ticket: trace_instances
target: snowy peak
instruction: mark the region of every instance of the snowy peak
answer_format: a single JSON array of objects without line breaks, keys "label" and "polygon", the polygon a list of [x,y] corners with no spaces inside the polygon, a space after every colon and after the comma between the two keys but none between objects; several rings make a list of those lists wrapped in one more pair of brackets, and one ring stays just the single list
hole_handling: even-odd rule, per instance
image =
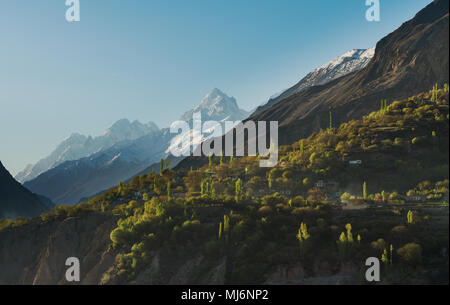
[{"label": "snowy peak", "polygon": [[246,118],[249,114],[247,111],[240,109],[235,98],[234,97],[230,97],[217,88],[214,88],[203,98],[199,105],[192,109],[186,112],[181,118],[181,120],[186,121],[191,121],[193,114],[197,112],[201,112],[202,116],[202,120],[213,120],[217,121],[232,120],[242,120]]},{"label": "snowy peak", "polygon": [[104,136],[120,140],[131,140],[136,139],[150,133],[159,131],[157,125],[150,121],[148,124],[143,124],[136,120],[131,123],[128,119],[121,119],[115,123],[109,128],[104,132]]},{"label": "snowy peak", "polygon": [[294,93],[297,93],[306,89],[312,86],[323,85],[333,80],[362,69],[371,61],[375,53],[375,48],[368,49],[355,49],[351,50],[311,72],[296,85],[296,89]]},{"label": "snowy peak", "polygon": [[322,66],[313,71],[313,73],[322,70],[339,70],[340,74],[352,72],[356,69],[359,69],[367,65],[373,57],[375,53],[375,48],[368,49],[355,49],[351,50]]},{"label": "snowy peak", "polygon": [[374,56],[375,54],[375,48],[371,48],[369,49],[353,49],[336,58],[314,70],[307,75],[292,87],[280,93],[273,95],[265,105],[258,107],[254,114],[257,114],[268,109],[270,107],[291,96],[314,86],[323,85],[341,77],[360,70],[367,66]]}]

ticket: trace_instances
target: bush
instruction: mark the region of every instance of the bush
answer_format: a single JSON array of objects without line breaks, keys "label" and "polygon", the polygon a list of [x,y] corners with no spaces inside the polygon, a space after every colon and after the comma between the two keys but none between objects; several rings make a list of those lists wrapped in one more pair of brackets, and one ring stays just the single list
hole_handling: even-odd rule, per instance
[{"label": "bush", "polygon": [[409,243],[397,250],[397,253],[400,257],[402,261],[408,264],[412,265],[416,265],[421,263],[422,261],[422,248],[419,244],[413,243]]}]

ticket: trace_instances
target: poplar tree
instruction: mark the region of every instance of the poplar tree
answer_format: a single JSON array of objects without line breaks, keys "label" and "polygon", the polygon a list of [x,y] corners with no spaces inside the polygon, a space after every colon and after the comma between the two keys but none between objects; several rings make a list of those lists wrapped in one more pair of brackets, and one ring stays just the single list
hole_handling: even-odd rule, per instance
[{"label": "poplar tree", "polygon": [[167,160],[166,163],[166,167],[165,165],[166,169],[170,169],[170,160]]},{"label": "poplar tree", "polygon": [[364,180],[363,187],[363,199],[366,200],[367,198],[367,185],[365,181]]},{"label": "poplar tree", "polygon": [[168,182],[167,185],[167,193],[168,199],[170,202],[171,198],[171,182]]},{"label": "poplar tree", "polygon": [[236,197],[236,201],[240,201],[242,199],[243,191],[243,184],[241,179],[239,178],[236,182],[235,189],[236,187],[235,191]]}]

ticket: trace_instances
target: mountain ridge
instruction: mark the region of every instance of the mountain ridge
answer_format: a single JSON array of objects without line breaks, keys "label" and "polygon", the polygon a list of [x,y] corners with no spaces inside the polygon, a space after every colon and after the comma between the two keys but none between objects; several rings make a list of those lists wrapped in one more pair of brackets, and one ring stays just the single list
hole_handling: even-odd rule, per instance
[{"label": "mountain ridge", "polygon": [[268,121],[275,120],[279,121],[279,136],[280,144],[289,144],[299,136],[306,136],[321,129],[329,128],[329,113],[332,112],[334,126],[352,119],[356,119],[379,108],[380,103],[379,96],[389,100],[405,98],[410,95],[425,91],[430,90],[436,82],[441,85],[448,82],[449,59],[448,50],[448,1],[438,0],[433,2],[423,9],[412,19],[406,22],[396,30],[379,41],[376,47],[375,56],[365,68],[332,81],[326,84],[312,87],[291,96],[263,111],[251,116],[248,120],[261,121]]},{"label": "mountain ridge", "polygon": [[135,121],[131,122],[127,119],[122,119],[117,121],[110,127],[104,131],[103,135],[95,137],[87,136],[77,133],[73,133],[62,141],[48,156],[43,158],[33,165],[29,165],[15,176],[15,179],[22,183],[29,181],[37,177],[44,172],[57,166],[65,162],[87,157],[97,152],[111,147],[118,142],[129,139],[136,139],[142,136],[159,131],[157,125],[152,122],[145,124]]},{"label": "mountain ridge", "polygon": [[[106,149],[99,150],[88,156],[74,160],[68,160],[42,173],[35,178],[25,182],[24,186],[35,193],[43,195],[60,204],[77,204],[81,198],[88,198],[117,184],[121,180],[128,180],[136,174],[150,168],[162,158],[169,157],[171,140],[178,135],[171,134],[169,128],[163,128],[133,140],[123,140],[115,143]],[[238,107],[236,99],[228,96],[218,89],[213,89],[203,98],[199,105],[188,111],[181,117],[192,124],[192,114],[198,111],[202,113],[202,120],[215,120],[219,121],[230,120],[243,120],[249,114]],[[128,126],[134,124],[126,120],[120,120],[104,133],[120,134],[121,125]]]},{"label": "mountain ridge", "polygon": [[374,56],[375,48],[371,48],[367,49],[353,49],[315,69],[309,73],[293,86],[286,90],[272,96],[267,103],[258,107],[251,115],[256,115],[285,99],[310,87],[325,84],[333,80],[349,74],[356,71],[360,70],[366,66]]},{"label": "mountain ridge", "polygon": [[50,206],[43,202],[44,198],[40,198],[25,188],[18,182],[13,177],[0,161],[0,218],[14,218],[20,216],[25,216],[32,217],[39,216],[40,214],[48,211]]}]

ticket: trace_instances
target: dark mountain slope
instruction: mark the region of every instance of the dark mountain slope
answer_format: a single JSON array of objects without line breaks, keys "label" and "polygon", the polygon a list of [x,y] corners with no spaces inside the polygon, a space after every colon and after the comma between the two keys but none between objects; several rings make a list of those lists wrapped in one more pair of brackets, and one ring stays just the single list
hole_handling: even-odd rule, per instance
[{"label": "dark mountain slope", "polygon": [[405,23],[398,29],[378,42],[374,59],[363,69],[321,86],[317,86],[292,96],[248,119],[258,121],[279,121],[279,129],[280,144],[289,144],[297,139],[329,126],[329,111],[332,110],[334,125],[353,119],[358,118],[379,108],[380,102],[380,97],[390,100],[395,99],[401,99],[413,94],[431,89],[436,82],[440,84],[448,83],[449,77],[449,36],[448,9],[449,4],[447,0],[439,0],[433,2],[420,12],[411,20]]},{"label": "dark mountain slope", "polygon": [[14,218],[18,216],[23,216],[30,217],[37,216],[48,210],[47,205],[40,201],[37,195],[32,193],[15,180],[0,162],[0,218]]}]

